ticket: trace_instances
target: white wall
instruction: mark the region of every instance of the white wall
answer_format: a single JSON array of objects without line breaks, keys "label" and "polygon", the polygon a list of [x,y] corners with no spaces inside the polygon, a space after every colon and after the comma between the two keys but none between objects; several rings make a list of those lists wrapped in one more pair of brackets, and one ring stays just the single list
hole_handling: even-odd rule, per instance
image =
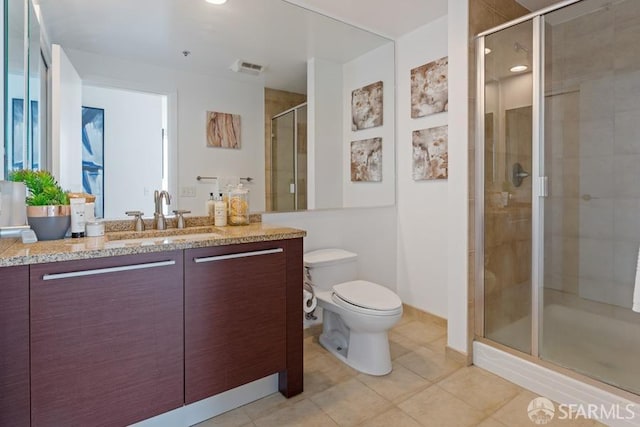
[{"label": "white wall", "polygon": [[361,279],[373,281],[395,291],[396,287],[396,266],[395,259],[397,238],[396,233],[396,210],[394,206],[374,208],[358,208],[285,213],[263,214],[263,223],[275,224],[307,230],[307,236],[304,240],[304,251],[334,247],[343,248],[358,254],[358,265],[359,275]]},{"label": "white wall", "polygon": [[[390,42],[343,65],[343,113],[344,133],[342,147],[342,165],[343,187],[342,206],[347,207],[393,205],[395,201],[395,128],[394,124],[395,98],[394,62],[390,60],[394,57],[394,44]],[[359,88],[379,81],[383,81],[383,126],[356,131],[351,131],[351,101],[352,91]],[[376,137],[382,137],[382,182],[351,182],[350,142]]]},{"label": "white wall", "polygon": [[[86,85],[88,84],[169,95],[169,119],[168,130],[170,145],[173,140],[173,151],[170,155],[174,164],[169,166],[172,173],[177,173],[177,179],[169,179],[173,183],[178,182],[181,187],[196,187],[196,197],[179,197],[178,187],[170,186],[171,195],[177,200],[181,209],[191,210],[193,214],[204,214],[206,200],[215,187],[212,181],[197,182],[196,176],[251,176],[256,179],[248,187],[250,191],[250,207],[252,211],[264,211],[264,178],[254,174],[264,169],[264,95],[262,80],[255,83],[243,83],[211,76],[166,68],[68,49],[68,54]],[[241,150],[206,147],[205,124],[207,111],[216,111],[241,115]]]},{"label": "white wall", "polygon": [[449,173],[447,215],[448,242],[447,253],[447,292],[448,344],[451,348],[466,353],[471,350],[467,348],[468,314],[468,277],[469,271],[468,248],[469,160],[469,109],[468,59],[469,43],[468,24],[469,20],[468,1],[448,0],[448,17],[449,91]]},{"label": "white wall", "polygon": [[82,121],[81,117],[82,95],[82,83],[79,75],[63,49],[58,45],[52,45],[51,79],[52,131],[52,173],[57,179],[63,189],[73,191],[82,191],[82,142],[81,135]]},{"label": "white wall", "polygon": [[82,105],[88,107],[105,109],[104,156],[105,173],[104,178],[105,218],[122,217],[127,210],[139,210],[150,216],[154,213],[153,191],[162,188],[162,95],[90,86],[84,85],[82,93]]},{"label": "white wall", "polygon": [[342,206],[342,187],[343,175],[340,167],[327,167],[327,165],[336,165],[336,160],[342,157],[342,78],[342,65],[317,58],[313,58],[308,61],[307,68],[307,99],[308,107],[307,150],[308,154],[307,163],[308,176],[307,197],[307,203],[308,209],[326,208],[334,208]]},{"label": "white wall", "polygon": [[447,292],[447,250],[449,233],[448,220],[448,180],[414,181],[412,177],[412,131],[446,125],[448,116],[447,112],[416,119],[411,118],[410,70],[414,68],[438,59],[447,56],[447,17],[445,16],[414,31],[398,39],[396,48],[397,104],[398,205],[398,245],[397,262],[399,295],[405,303],[436,315],[446,318],[448,313]]}]

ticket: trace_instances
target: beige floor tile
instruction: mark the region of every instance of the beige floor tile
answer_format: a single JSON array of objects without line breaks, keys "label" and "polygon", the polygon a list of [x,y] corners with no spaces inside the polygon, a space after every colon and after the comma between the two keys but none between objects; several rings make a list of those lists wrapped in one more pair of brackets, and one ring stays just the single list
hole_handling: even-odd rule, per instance
[{"label": "beige floor tile", "polygon": [[[539,396],[529,391],[524,390],[518,394],[515,398],[494,413],[492,417],[496,419],[510,427],[530,427],[534,425],[528,416],[527,408],[531,400]],[[594,420],[583,419],[565,420],[559,419],[561,412],[556,409],[554,420],[544,425],[548,427],[560,427],[564,426],[581,427],[601,426],[603,425]]]},{"label": "beige floor tile", "polygon": [[322,348],[317,356],[305,361],[304,366],[304,373],[320,373],[328,381],[333,385],[334,385],[356,376],[359,372],[344,363],[328,352],[326,349]]},{"label": "beige floor tile", "polygon": [[497,376],[479,368],[473,366],[463,368],[455,372],[438,383],[441,387],[477,409],[484,411],[488,414],[493,412],[512,399],[523,389]]},{"label": "beige floor tile", "polygon": [[361,374],[356,378],[385,398],[391,401],[396,401],[415,393],[420,390],[428,387],[431,383],[418,375],[412,372],[400,364],[394,363],[392,373],[382,376],[373,376],[365,374]]},{"label": "beige floor tile", "polygon": [[419,344],[423,345],[443,337],[446,333],[446,327],[429,322],[417,321],[412,321],[394,328],[393,331],[406,337]]},{"label": "beige floor tile", "polygon": [[258,427],[304,426],[305,427],[326,427],[337,426],[337,424],[326,414],[312,402],[308,398],[291,405],[280,409],[253,422]]},{"label": "beige floor tile", "polygon": [[411,397],[398,405],[398,407],[424,426],[447,427],[463,427],[474,426],[481,422],[486,416],[484,413],[474,408],[436,385],[434,385]]},{"label": "beige floor tile", "polygon": [[250,425],[252,420],[246,413],[242,407],[241,407],[222,414],[198,424],[196,424],[196,427],[216,427],[220,426],[227,427],[238,427],[243,426]]},{"label": "beige floor tile", "polygon": [[447,344],[448,344],[447,335],[445,335],[433,341],[432,341],[425,345],[425,347],[431,348],[433,350],[438,352],[445,353]]},{"label": "beige floor tile", "polygon": [[289,405],[289,400],[280,394],[277,392],[241,407],[252,420],[262,417],[266,414],[285,406]]},{"label": "beige floor tile", "polygon": [[383,412],[391,407],[390,402],[379,395],[359,381],[354,378],[349,380],[317,394],[310,399],[335,421],[342,426],[349,426],[358,424]]},{"label": "beige floor tile", "polygon": [[420,345],[403,335],[393,331],[390,331],[388,334],[391,357],[392,360],[409,353],[418,348]]},{"label": "beige floor tile", "polygon": [[[504,424],[492,418],[487,418],[479,424],[478,423],[478,427],[509,427]],[[533,423],[530,427],[534,427]]]},{"label": "beige floor tile", "polygon": [[310,359],[325,351],[319,342],[317,337],[311,336],[304,339],[303,344],[303,355],[305,360]]},{"label": "beige floor tile", "polygon": [[420,347],[414,351],[400,357],[396,361],[413,372],[432,382],[436,382],[459,369],[462,368],[462,365],[446,357],[445,351],[437,351],[430,347]]},{"label": "beige floor tile", "polygon": [[[304,387],[304,391],[298,396],[307,399],[316,394],[342,382],[340,381],[335,381],[326,373],[319,370],[307,371],[306,368],[303,375]],[[345,378],[346,381],[349,378]]]},{"label": "beige floor tile", "polygon": [[417,320],[414,316],[409,315],[408,313],[404,312],[400,320],[393,326],[396,327],[397,327],[412,321]]},{"label": "beige floor tile", "polygon": [[420,427],[420,424],[410,416],[399,409],[399,408],[395,407],[388,411],[370,420],[366,421],[359,426],[366,427]]},{"label": "beige floor tile", "polygon": [[309,356],[305,355],[304,360],[304,392],[293,399],[307,399],[320,392],[358,375],[357,371],[337,359],[320,346],[318,351],[314,351],[315,355]]}]

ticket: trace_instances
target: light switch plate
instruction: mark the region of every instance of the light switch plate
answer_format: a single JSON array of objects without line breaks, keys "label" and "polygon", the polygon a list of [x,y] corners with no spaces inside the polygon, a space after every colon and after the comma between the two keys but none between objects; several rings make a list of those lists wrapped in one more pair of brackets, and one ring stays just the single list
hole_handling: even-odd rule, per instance
[{"label": "light switch plate", "polygon": [[181,187],[180,192],[180,197],[188,197],[195,198],[196,196],[196,187],[188,186],[186,187]]}]

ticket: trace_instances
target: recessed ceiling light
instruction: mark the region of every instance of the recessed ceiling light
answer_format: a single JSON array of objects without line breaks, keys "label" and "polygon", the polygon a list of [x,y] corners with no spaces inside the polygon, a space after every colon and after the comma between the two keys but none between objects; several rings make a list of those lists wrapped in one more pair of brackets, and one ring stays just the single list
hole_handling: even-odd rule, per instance
[{"label": "recessed ceiling light", "polygon": [[217,5],[221,5],[225,3],[226,3],[227,0],[204,0],[207,2],[211,4]]},{"label": "recessed ceiling light", "polygon": [[485,48],[484,51],[485,55],[487,55],[491,53],[493,51],[489,48]]},{"label": "recessed ceiling light", "polygon": [[528,69],[528,66],[524,65],[517,65],[511,68],[510,69],[511,72],[515,73],[524,71]]}]

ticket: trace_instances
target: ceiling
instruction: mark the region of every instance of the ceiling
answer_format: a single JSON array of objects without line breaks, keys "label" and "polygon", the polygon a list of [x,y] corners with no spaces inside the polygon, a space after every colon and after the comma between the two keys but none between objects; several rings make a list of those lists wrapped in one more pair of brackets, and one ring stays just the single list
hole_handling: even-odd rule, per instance
[{"label": "ceiling", "polygon": [[[269,87],[304,93],[306,89],[306,60],[313,57],[343,63],[389,41],[377,34],[390,38],[396,38],[446,14],[448,0],[230,0],[223,6],[211,5],[202,0],[39,0],[41,12],[51,42],[70,48],[173,68],[224,76],[247,81],[260,79]],[[230,72],[229,67],[237,59],[267,66],[265,73],[257,78]],[[560,0],[516,0],[530,10],[536,10],[558,2]],[[192,52],[187,58],[181,54],[184,50]],[[334,17],[344,22],[340,22],[328,17]],[[304,8],[318,12],[313,14]]]},{"label": "ceiling", "polygon": [[284,0],[327,15],[357,26],[391,38],[397,38],[427,23],[447,14],[447,0],[397,0],[393,1],[385,0]]},{"label": "ceiling", "polygon": [[[385,38],[279,0],[229,0],[224,6],[215,6],[199,0],[39,0],[41,13],[50,41],[64,47],[173,68],[245,80],[263,79],[267,87],[306,93],[306,63],[309,58],[319,58],[339,63],[346,62],[390,41]],[[240,75],[229,70],[232,63],[238,59],[266,66],[266,71],[259,77]],[[192,53],[186,57],[181,53],[186,49]]]}]

